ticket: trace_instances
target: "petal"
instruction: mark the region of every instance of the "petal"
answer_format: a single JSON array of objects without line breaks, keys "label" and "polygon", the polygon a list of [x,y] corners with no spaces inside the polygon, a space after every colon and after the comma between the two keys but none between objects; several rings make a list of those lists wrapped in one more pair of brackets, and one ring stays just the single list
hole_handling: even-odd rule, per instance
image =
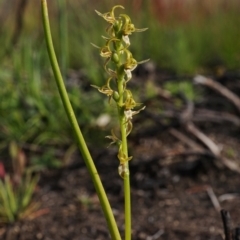
[{"label": "petal", "polygon": [[130,46],[130,41],[128,35],[123,35],[122,38],[124,42],[125,42],[127,46]]},{"label": "petal", "polygon": [[126,69],[124,70],[127,76],[127,80],[125,81],[129,81],[132,77],[132,75],[131,70],[127,69],[126,71]]},{"label": "petal", "polygon": [[144,28],[140,29],[135,28],[134,32],[143,32],[147,30],[148,30],[148,28]]},{"label": "petal", "polygon": [[151,59],[145,59],[147,60],[143,60],[139,62],[138,63],[138,64],[142,64],[147,62]]},{"label": "petal", "polygon": [[89,43],[94,47],[100,49],[100,47],[92,43]]}]

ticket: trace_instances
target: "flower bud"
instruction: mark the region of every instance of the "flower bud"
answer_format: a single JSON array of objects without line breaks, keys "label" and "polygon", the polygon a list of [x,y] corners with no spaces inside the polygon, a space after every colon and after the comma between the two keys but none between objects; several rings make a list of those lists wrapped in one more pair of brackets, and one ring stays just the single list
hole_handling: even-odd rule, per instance
[{"label": "flower bud", "polygon": [[122,26],[122,21],[119,21],[117,19],[113,25],[113,28],[115,32],[116,33],[117,33],[121,30]]},{"label": "flower bud", "polygon": [[117,64],[118,62],[119,64],[119,57],[117,53],[113,53],[112,56],[112,61]]},{"label": "flower bud", "polygon": [[118,172],[119,174],[123,179],[127,176],[129,176],[129,170],[126,164],[120,164],[118,168]]},{"label": "flower bud", "polygon": [[117,91],[114,91],[112,97],[117,103],[119,99],[119,95]]}]

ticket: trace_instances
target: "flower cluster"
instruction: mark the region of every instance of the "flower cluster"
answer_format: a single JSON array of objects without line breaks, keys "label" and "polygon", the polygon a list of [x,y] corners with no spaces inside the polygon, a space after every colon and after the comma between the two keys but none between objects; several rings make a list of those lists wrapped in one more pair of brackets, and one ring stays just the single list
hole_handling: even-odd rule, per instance
[{"label": "flower cluster", "polygon": [[[148,61],[137,62],[137,60],[133,58],[132,54],[129,50],[130,42],[129,35],[135,32],[141,32],[147,30],[147,28],[137,29],[131,21],[130,17],[125,14],[121,14],[117,17],[115,17],[115,10],[118,8],[125,9],[120,5],[112,7],[111,11],[103,14],[97,11],[95,12],[109,23],[106,31],[109,36],[102,38],[106,41],[104,47],[99,47],[93,44],[95,47],[99,48],[101,57],[105,58],[104,68],[108,74],[109,77],[104,86],[100,87],[95,86],[98,90],[100,92],[104,94],[109,98],[109,102],[113,99],[117,105],[121,123],[122,120],[125,127],[126,136],[128,136],[132,129],[132,117],[137,114],[146,107],[139,108],[140,104],[135,101],[131,92],[127,87],[127,83],[132,79],[132,71],[136,68],[138,64]],[[111,144],[116,143],[119,147],[118,158],[120,162],[119,171],[120,176],[124,177],[124,176],[129,173],[126,163],[133,157],[128,157],[123,150],[122,141],[111,131],[112,135],[106,137],[112,140]],[[138,106],[138,110],[134,109]]]}]

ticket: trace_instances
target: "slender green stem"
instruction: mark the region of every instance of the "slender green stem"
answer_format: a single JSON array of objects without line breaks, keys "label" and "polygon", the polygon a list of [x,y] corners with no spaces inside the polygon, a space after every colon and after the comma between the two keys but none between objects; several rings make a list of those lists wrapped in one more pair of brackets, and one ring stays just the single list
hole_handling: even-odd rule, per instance
[{"label": "slender green stem", "polygon": [[[126,175],[124,178],[124,201],[125,213],[125,240],[131,240],[131,204],[130,185],[130,179],[129,175],[131,174],[127,174]],[[124,117],[124,121],[121,122],[122,136],[122,142],[123,152],[128,158],[128,152],[126,132],[126,126],[125,128],[126,123],[125,122],[124,123],[125,119]],[[128,162],[126,162],[126,166],[128,170],[129,169]],[[124,126],[124,131],[123,129]],[[128,172],[130,173],[130,171]]]},{"label": "slender green stem", "polygon": [[[130,184],[130,179],[129,174],[125,174],[124,179],[124,197],[125,217],[125,240],[131,240],[131,203]],[[122,143],[122,148],[124,155],[125,153],[126,158],[128,158],[128,149],[127,142],[126,123],[126,119],[121,107],[120,106],[119,108],[119,112],[118,110],[120,124]],[[121,106],[123,104],[124,84],[125,79],[118,79],[118,89],[120,98],[119,99],[119,105]],[[127,169],[129,169],[128,162],[126,162],[125,165]]]},{"label": "slender green stem", "polygon": [[113,240],[122,240],[111,208],[106,194],[99,176],[93,161],[86,144],[80,129],[73,110],[65,87],[57,61],[52,41],[49,21],[48,17],[47,0],[41,0],[43,21],[44,28],[47,46],[48,52],[55,78],[58,88],[65,110],[76,136],[78,144],[88,170],[90,174],[100,201],[105,217],[107,221],[110,233]]}]

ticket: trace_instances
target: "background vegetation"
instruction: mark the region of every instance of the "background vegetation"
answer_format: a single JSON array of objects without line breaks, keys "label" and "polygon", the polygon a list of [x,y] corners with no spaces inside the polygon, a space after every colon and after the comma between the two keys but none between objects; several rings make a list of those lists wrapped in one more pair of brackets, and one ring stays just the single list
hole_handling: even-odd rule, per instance
[{"label": "background vegetation", "polygon": [[[91,4],[87,1],[68,0],[66,6],[61,11],[61,5],[64,1],[49,1],[51,21],[56,49],[63,73],[66,77],[66,84],[79,121],[88,137],[90,144],[92,139],[96,140],[96,134],[93,139],[92,134],[99,126],[97,119],[105,112],[114,117],[107,102],[96,90],[91,88],[89,84],[102,85],[105,77],[98,51],[90,43],[102,45],[104,40],[99,37],[103,34],[104,24],[95,13],[95,9],[104,12],[116,4],[122,4],[131,16],[136,27],[149,27],[148,31],[143,34],[133,36],[131,49],[139,61],[150,57],[152,62],[156,65],[158,70],[163,70],[171,74],[185,75],[192,76],[197,73],[209,74],[213,73],[221,75],[226,69],[231,70],[239,69],[240,63],[240,20],[239,15],[240,3],[236,0],[195,1],[179,0],[166,1],[162,0],[155,1],[127,0],[116,1],[104,0],[100,1],[92,0]],[[12,158],[8,147],[13,143],[29,155],[28,162],[35,167],[57,167],[67,163],[69,157],[74,150],[75,146],[70,127],[63,111],[53,78],[45,46],[41,21],[40,2],[21,0],[0,1],[0,18],[1,22],[0,35],[1,50],[0,48],[0,160]],[[104,134],[102,130],[97,130],[98,141],[102,141]]]}]

